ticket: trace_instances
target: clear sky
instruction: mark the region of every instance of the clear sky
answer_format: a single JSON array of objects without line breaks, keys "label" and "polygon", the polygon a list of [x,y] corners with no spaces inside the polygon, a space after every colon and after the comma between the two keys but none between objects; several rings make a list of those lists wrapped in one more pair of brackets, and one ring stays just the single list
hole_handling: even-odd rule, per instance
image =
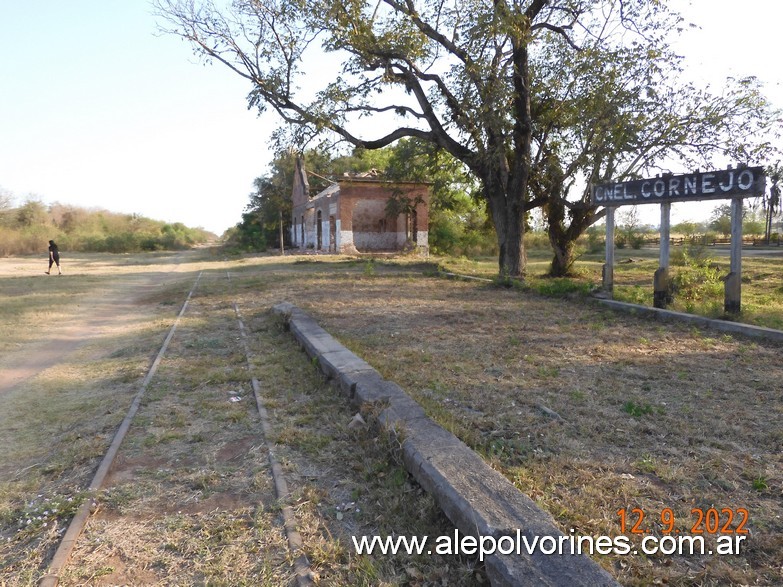
[{"label": "clear sky", "polygon": [[[783,16],[783,4],[773,0],[746,0],[739,2],[728,0],[671,0],[670,5],[674,7],[690,22],[697,24],[701,28],[690,30],[680,38],[675,47],[686,58],[687,74],[697,81],[709,83],[715,93],[719,93],[727,76],[737,77],[756,76],[764,83],[763,92],[776,108],[783,109],[783,68],[780,59],[782,41],[780,23]],[[689,220],[700,221],[708,219],[712,208],[728,202],[718,200],[689,203],[672,203],[672,223]],[[659,205],[638,206],[642,221],[658,226],[660,220]],[[691,170],[671,168],[673,173],[686,172]],[[777,145],[782,151],[783,145]]]},{"label": "clear sky", "polygon": [[[272,156],[268,138],[277,121],[271,114],[260,118],[246,108],[247,82],[221,65],[201,65],[186,42],[172,36],[158,36],[151,5],[145,0],[0,0],[0,186],[14,193],[18,204],[31,194],[45,201],[140,214],[148,217],[202,227],[219,234],[239,221],[255,177],[264,174]],[[681,0],[672,3],[705,29],[688,33],[679,49],[689,57],[693,75],[710,80],[718,87],[726,75],[755,75],[765,81],[767,94],[777,106],[783,107],[783,69],[776,59],[780,52],[779,24],[783,9],[770,0],[746,0],[740,4],[723,0]],[[707,217],[705,209],[684,209],[674,206],[672,220]]]},{"label": "clear sky", "polygon": [[158,36],[151,6],[144,0],[0,0],[0,186],[13,192],[18,203],[32,193],[47,203],[54,202],[126,212],[205,228],[219,234],[239,221],[254,179],[265,172],[271,157],[267,139],[275,123],[271,118],[259,118],[246,107],[247,82],[226,69],[199,63],[186,43],[173,36]]}]

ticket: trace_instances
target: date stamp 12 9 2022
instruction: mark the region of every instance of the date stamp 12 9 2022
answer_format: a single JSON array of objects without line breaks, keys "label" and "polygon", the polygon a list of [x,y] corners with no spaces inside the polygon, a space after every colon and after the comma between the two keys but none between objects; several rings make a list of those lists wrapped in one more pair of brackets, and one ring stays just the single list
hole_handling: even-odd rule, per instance
[{"label": "date stamp 12 9 2022", "polygon": [[749,533],[747,526],[749,515],[747,509],[743,508],[692,508],[690,517],[683,521],[681,516],[679,520],[671,508],[663,508],[656,516],[650,515],[641,508],[636,507],[631,509],[622,508],[617,511],[621,533],[640,534],[640,535],[651,534],[656,530],[663,534],[674,534],[687,533],[693,535],[713,534],[726,535],[745,535]]}]

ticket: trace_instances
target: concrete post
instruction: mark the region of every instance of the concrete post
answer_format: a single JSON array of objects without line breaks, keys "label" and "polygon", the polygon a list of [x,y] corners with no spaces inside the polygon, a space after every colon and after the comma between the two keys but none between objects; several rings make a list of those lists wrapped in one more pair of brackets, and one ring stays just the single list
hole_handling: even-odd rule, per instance
[{"label": "concrete post", "polygon": [[669,276],[668,272],[670,252],[670,220],[671,202],[661,203],[660,242],[660,247],[659,266],[654,275],[654,307],[659,308],[666,308],[667,304],[671,302],[671,296],[669,284]]},{"label": "concrete post", "polygon": [[742,198],[733,198],[731,205],[731,249],[730,272],[725,281],[725,296],[724,309],[727,314],[738,315],[741,310],[741,266],[742,244],[742,220],[743,202]]},{"label": "concrete post", "polygon": [[605,262],[602,273],[604,291],[608,293],[610,298],[612,297],[613,289],[614,244],[614,230],[615,226],[614,217],[615,207],[606,207],[606,245]]}]

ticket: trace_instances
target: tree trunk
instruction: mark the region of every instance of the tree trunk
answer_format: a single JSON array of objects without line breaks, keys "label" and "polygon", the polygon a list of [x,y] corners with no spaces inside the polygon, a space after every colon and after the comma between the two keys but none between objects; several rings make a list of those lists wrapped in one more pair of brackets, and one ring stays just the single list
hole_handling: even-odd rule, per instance
[{"label": "tree trunk", "polygon": [[573,275],[572,269],[576,259],[575,251],[578,238],[596,221],[604,214],[597,215],[595,209],[588,206],[576,206],[570,210],[570,222],[566,227],[565,220],[565,206],[561,200],[557,199],[546,203],[545,208],[548,218],[548,235],[554,254],[550,268],[549,277],[564,277]]},{"label": "tree trunk", "polygon": [[575,254],[576,242],[579,237],[590,225],[595,217],[594,210],[588,207],[573,208],[570,212],[570,223],[566,226],[566,207],[562,198],[556,196],[562,190],[555,190],[543,208],[547,218],[547,230],[549,241],[554,253],[549,272],[549,277],[564,277],[572,275],[572,269],[576,259]]},{"label": "tree trunk", "polygon": [[522,195],[505,194],[498,190],[486,194],[497,238],[499,254],[499,277],[504,278],[524,278],[526,258],[524,247],[524,225],[522,209]]},{"label": "tree trunk", "polygon": [[575,260],[575,241],[569,238],[568,234],[559,226],[553,226],[551,223],[548,231],[549,241],[554,253],[550,268],[549,275],[552,277],[562,277],[569,276]]}]

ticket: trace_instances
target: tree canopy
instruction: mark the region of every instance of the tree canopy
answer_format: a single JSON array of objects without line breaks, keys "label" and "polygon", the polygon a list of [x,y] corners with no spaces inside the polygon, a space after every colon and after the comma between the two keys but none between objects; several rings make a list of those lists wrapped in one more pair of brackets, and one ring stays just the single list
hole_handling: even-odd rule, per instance
[{"label": "tree canopy", "polygon": [[669,22],[650,21],[636,40],[598,43],[586,37],[579,40],[583,47],[578,52],[556,35],[551,37],[534,59],[534,96],[533,171],[530,190],[544,200],[543,209],[547,217],[549,238],[555,253],[550,273],[556,276],[567,274],[573,261],[573,244],[586,228],[605,215],[603,209],[590,205],[591,185],[621,181],[668,171],[670,166],[688,169],[709,167],[717,159],[736,162],[763,161],[770,155],[778,121],[761,92],[755,78],[729,79],[719,94],[685,80],[681,58],[672,52],[666,36],[686,25],[671,15]]},{"label": "tree canopy", "polygon": [[[376,150],[357,149],[345,156],[332,157],[327,153],[315,149],[304,152],[305,165],[312,194],[330,185],[330,180],[339,177],[346,172],[359,173],[375,169],[386,179],[404,181],[426,181],[431,183],[430,218],[430,248],[441,253],[460,253],[478,248],[486,248],[486,217],[483,208],[472,194],[476,184],[461,164],[446,153],[425,142],[414,139],[402,139],[391,146]],[[291,205],[290,195],[294,169],[295,155],[288,150],[274,157],[266,174],[255,179],[254,186],[240,223],[232,230],[231,243],[244,249],[270,248],[279,246],[280,215],[289,229]],[[410,204],[398,201],[389,203],[390,207]]]},{"label": "tree canopy", "polygon": [[[524,273],[523,214],[535,206],[545,206],[553,247],[562,253],[552,270],[568,266],[568,245],[601,214],[586,201],[587,185],[599,179],[621,179],[647,170],[673,156],[692,162],[721,151],[749,158],[762,151],[738,145],[755,141],[769,128],[768,117],[753,80],[742,80],[722,94],[701,93],[679,79],[678,59],[669,51],[668,40],[684,23],[660,0],[374,0],[235,0],[229,8],[219,10],[208,0],[157,0],[165,29],[190,41],[197,54],[227,66],[249,81],[248,106],[275,110],[287,124],[276,136],[283,147],[292,142],[302,148],[323,136],[366,149],[382,148],[408,136],[431,143],[464,164],[476,178],[497,234],[500,274],[519,277]],[[328,67],[330,57],[339,63],[339,72]]]}]

